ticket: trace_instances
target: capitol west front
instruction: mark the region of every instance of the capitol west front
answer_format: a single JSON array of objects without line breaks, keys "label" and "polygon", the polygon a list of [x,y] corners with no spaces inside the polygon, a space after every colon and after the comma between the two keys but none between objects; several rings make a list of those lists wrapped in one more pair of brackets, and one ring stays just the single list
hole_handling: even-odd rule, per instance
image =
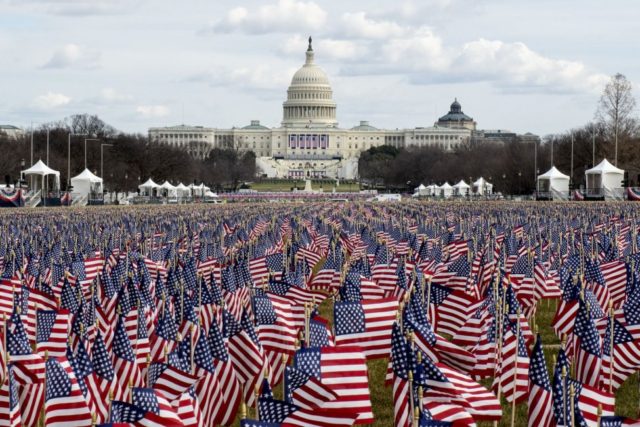
[{"label": "capitol west front", "polygon": [[377,129],[365,121],[349,129],[339,128],[336,116],[337,106],[333,99],[333,92],[326,73],[315,63],[311,37],[309,42],[304,65],[293,75],[283,107],[283,117],[280,128],[268,128],[255,119],[247,126],[241,128],[223,129],[184,125],[149,128],[149,139],[154,142],[168,144],[185,149],[196,158],[205,158],[213,148],[229,148],[255,152],[258,172],[272,178],[326,178],[356,179],[359,154],[372,147],[383,145],[402,147],[436,146],[446,150],[454,150],[458,145],[470,141],[476,129],[476,123],[462,112],[460,104],[456,101],[451,105],[451,110],[432,127],[418,127],[411,129],[389,130]]}]

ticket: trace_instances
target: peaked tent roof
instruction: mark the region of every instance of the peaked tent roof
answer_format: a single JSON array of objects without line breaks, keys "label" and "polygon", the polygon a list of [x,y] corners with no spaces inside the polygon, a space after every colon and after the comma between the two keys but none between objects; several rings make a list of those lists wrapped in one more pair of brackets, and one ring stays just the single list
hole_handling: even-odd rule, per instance
[{"label": "peaked tent roof", "polygon": [[414,190],[422,190],[426,189],[426,188],[422,183]]},{"label": "peaked tent roof", "polygon": [[445,183],[438,188],[442,189],[452,189],[453,187],[447,182],[446,181]]},{"label": "peaked tent roof", "polygon": [[453,188],[470,188],[470,187],[464,180],[460,180],[458,183],[453,186]]},{"label": "peaked tent roof", "polygon": [[190,188],[186,186],[182,183],[179,183],[175,188],[179,190],[190,190]]},{"label": "peaked tent roof", "polygon": [[59,176],[60,172],[53,169],[46,165],[42,160],[38,160],[34,165],[29,168],[20,172],[23,174],[28,175],[42,175],[40,176],[54,175]]},{"label": "peaked tent roof", "polygon": [[490,183],[482,177],[478,178],[473,184],[475,186],[492,185],[491,183]]},{"label": "peaked tent roof", "polygon": [[139,184],[139,188],[156,188],[160,186],[154,182],[150,177],[146,182],[140,185]]},{"label": "peaked tent roof", "polygon": [[158,187],[169,190],[175,190],[176,188],[176,187],[167,181],[166,181],[161,185]]},{"label": "peaked tent roof", "polygon": [[85,168],[81,173],[76,176],[71,178],[72,182],[74,180],[85,180],[94,183],[100,183],[104,180],[94,174],[87,168]]},{"label": "peaked tent roof", "polygon": [[565,179],[570,179],[570,177],[569,176],[564,174],[558,170],[555,166],[553,166],[546,172],[538,176],[538,179],[544,179],[542,180],[554,178]]},{"label": "peaked tent roof", "polygon": [[624,174],[624,171],[611,164],[607,159],[605,159],[594,167],[585,171],[585,174],[611,173]]}]

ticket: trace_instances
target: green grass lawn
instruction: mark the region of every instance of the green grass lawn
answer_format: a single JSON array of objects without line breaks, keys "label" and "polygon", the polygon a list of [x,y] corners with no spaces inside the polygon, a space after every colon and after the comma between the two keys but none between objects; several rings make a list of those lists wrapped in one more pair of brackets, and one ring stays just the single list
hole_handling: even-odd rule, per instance
[{"label": "green grass lawn", "polygon": [[[387,359],[379,359],[368,362],[370,391],[375,421],[371,426],[382,427],[393,426],[393,409],[392,388],[384,385],[387,366]],[[545,300],[539,303],[536,323],[538,330],[542,337],[544,346],[552,346],[544,350],[550,377],[553,375],[553,362],[559,351],[557,347],[560,343],[550,326],[556,309],[556,300]],[[634,418],[638,416],[640,397],[638,378],[638,374],[633,374],[621,387],[616,394],[616,414],[623,416]],[[516,406],[515,426],[527,426],[527,404],[523,403]],[[333,324],[333,304],[331,299],[327,299],[320,305],[319,312]],[[511,405],[502,398],[503,417],[498,426],[511,426]],[[485,387],[490,388],[493,380],[491,378],[480,381]],[[493,422],[479,422],[477,426],[482,427],[494,426]],[[281,398],[282,394],[281,386],[276,389],[276,397]]]}]

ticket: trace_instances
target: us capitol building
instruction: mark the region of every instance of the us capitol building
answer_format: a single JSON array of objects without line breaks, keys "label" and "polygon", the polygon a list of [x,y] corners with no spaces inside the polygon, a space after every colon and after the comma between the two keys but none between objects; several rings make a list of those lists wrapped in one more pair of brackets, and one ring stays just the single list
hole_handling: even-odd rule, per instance
[{"label": "us capitol building", "polygon": [[194,157],[205,158],[213,148],[232,148],[241,151],[253,151],[256,156],[257,168],[260,173],[273,178],[323,178],[356,179],[359,154],[372,147],[386,144],[400,148],[434,146],[453,152],[460,144],[483,140],[499,142],[512,138],[535,140],[537,136],[531,134],[517,135],[508,131],[478,131],[474,120],[463,113],[457,100],[452,103],[449,113],[442,117],[431,127],[418,127],[411,129],[381,130],[364,121],[351,129],[339,128],[336,116],[337,106],[333,99],[333,93],[327,74],[315,63],[311,36],[304,65],[295,72],[287,92],[287,99],[283,104],[283,117],[280,128],[268,128],[255,119],[247,126],[240,128],[223,129],[184,125],[149,128],[149,140],[184,148]]}]

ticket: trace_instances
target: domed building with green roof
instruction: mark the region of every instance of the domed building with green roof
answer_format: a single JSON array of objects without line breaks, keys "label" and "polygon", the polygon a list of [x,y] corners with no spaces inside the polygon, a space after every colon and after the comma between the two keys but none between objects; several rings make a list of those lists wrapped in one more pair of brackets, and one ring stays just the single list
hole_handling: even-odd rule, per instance
[{"label": "domed building with green roof", "polygon": [[465,114],[462,110],[461,104],[457,101],[456,97],[451,105],[449,112],[445,115],[439,118],[435,125],[439,127],[454,128],[465,128],[474,131],[476,130],[476,123],[472,118]]}]

